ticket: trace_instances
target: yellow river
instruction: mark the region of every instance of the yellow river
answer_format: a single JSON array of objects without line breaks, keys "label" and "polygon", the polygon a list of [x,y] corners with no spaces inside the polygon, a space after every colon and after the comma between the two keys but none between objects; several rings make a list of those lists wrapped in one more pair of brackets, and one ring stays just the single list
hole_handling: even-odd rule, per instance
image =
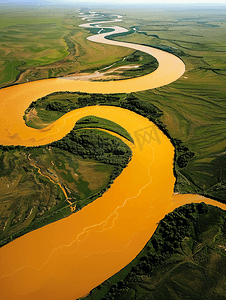
[{"label": "yellow river", "polygon": [[[158,59],[159,67],[155,72],[139,78],[109,82],[89,82],[60,79],[48,79],[14,86],[0,90],[0,122],[1,126],[0,139],[1,144],[8,145],[41,145],[63,138],[73,127],[75,122],[82,117],[90,114],[106,118],[117,123],[126,129],[134,137],[135,145],[128,143],[133,152],[133,157],[128,166],[104,195],[77,213],[18,238],[0,249],[0,298],[6,300],[74,300],[86,294],[95,287],[129,263],[140,251],[155,231],[157,224],[167,213],[184,204],[194,202],[203,202],[215,205],[225,209],[225,205],[198,195],[173,195],[175,179],[173,175],[173,166],[174,148],[165,135],[149,120],[130,111],[115,107],[97,106],[84,108],[68,113],[48,127],[42,130],[38,130],[26,127],[23,118],[24,112],[31,102],[50,93],[58,91],[74,91],[106,93],[133,92],[158,87],[174,81],[180,77],[185,71],[184,63],[176,57],[168,53],[148,47],[124,43],[118,46],[126,46],[150,53]],[[99,34],[95,41],[106,42],[103,35]]]}]

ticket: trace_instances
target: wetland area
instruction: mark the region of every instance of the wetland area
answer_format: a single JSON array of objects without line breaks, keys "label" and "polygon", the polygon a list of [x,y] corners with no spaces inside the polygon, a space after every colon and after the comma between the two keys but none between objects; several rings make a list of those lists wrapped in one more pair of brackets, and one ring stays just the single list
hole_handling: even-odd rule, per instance
[{"label": "wetland area", "polygon": [[[33,11],[20,10],[23,17],[15,19],[17,12],[4,8],[0,24],[5,40],[1,43],[0,50],[7,57],[1,65],[2,71],[0,97],[1,101],[0,120],[2,126],[1,135],[1,188],[0,290],[5,299],[76,299],[87,294],[95,287],[86,299],[174,299],[195,298],[198,291],[202,291],[203,299],[225,299],[226,244],[224,204],[226,200],[225,133],[225,68],[224,11],[206,12],[197,18],[197,10],[189,10],[186,18],[181,10],[171,10],[167,18],[163,20],[163,11],[159,10],[148,16],[144,10],[136,18],[133,11],[97,12],[65,9],[59,13],[59,9],[51,8],[51,16],[46,9],[40,8],[41,21],[31,20]],[[52,45],[35,45],[35,40],[27,43],[23,64],[19,50],[22,39],[26,41],[33,31],[29,23],[33,24],[40,35],[49,35],[52,27],[57,31],[54,39],[45,38],[43,44],[51,40]],[[81,78],[98,71],[104,73],[101,78]],[[198,285],[193,284],[199,278]]]}]

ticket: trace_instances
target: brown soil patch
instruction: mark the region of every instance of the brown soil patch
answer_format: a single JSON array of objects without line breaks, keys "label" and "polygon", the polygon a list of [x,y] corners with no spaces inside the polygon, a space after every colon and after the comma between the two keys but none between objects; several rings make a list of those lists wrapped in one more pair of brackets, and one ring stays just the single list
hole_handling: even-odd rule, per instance
[{"label": "brown soil patch", "polygon": [[33,108],[27,113],[26,114],[27,121],[33,120],[34,118],[38,118],[36,109],[34,108]]}]

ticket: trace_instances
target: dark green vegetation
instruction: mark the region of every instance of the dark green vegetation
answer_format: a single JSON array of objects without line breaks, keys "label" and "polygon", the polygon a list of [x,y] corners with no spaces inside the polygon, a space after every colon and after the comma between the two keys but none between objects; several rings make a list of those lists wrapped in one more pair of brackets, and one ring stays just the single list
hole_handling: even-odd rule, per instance
[{"label": "dark green vegetation", "polygon": [[101,31],[102,35],[104,33],[106,33],[114,31],[114,29],[106,28],[105,28],[101,30],[101,29],[102,28],[97,28],[93,27],[95,28],[88,28],[88,31],[92,34],[97,34]]},{"label": "dark green vegetation", "polygon": [[160,223],[157,229],[152,237],[138,256],[127,266],[115,275],[93,290],[85,299],[90,300],[109,300],[140,299],[144,300],[148,299],[159,300],[165,299],[170,300],[190,299],[194,300],[207,299],[215,300],[226,299],[225,291],[226,281],[226,220],[225,211],[218,208],[201,203],[182,206],[166,216]]},{"label": "dark green vegetation", "polygon": [[108,95],[98,94],[92,94],[76,92],[56,92],[41,98],[34,102],[32,102],[28,109],[25,112],[24,118],[27,125],[31,127],[37,128],[41,128],[45,127],[53,122],[59,118],[66,113],[75,109],[85,107],[85,106],[100,105],[98,104],[117,105],[126,96],[122,94],[112,94]]},{"label": "dark green vegetation", "polygon": [[78,211],[83,207],[102,195],[110,186],[130,160],[132,154],[130,148],[119,139],[106,132],[96,129],[78,129],[76,128],[61,140],[45,146],[34,147],[6,146],[1,146],[0,153],[0,188],[1,192],[0,213],[0,247],[14,239],[30,231],[68,216],[72,213],[72,207],[74,212]]},{"label": "dark green vegetation", "polygon": [[[156,70],[158,66],[158,61],[152,56],[146,53],[137,50],[131,54],[116,62],[109,67],[108,65],[106,66],[107,70],[104,75],[104,76],[108,76],[108,79],[104,79],[104,77],[99,81],[104,81],[126,79],[142,76],[150,73]],[[92,68],[84,71],[89,72],[93,72],[99,70],[101,73],[105,68],[100,69],[100,70],[97,68]],[[98,79],[94,79],[92,80],[98,81]]]},{"label": "dark green vegetation", "polygon": [[129,161],[132,155],[130,148],[119,139],[104,131],[101,131],[97,129],[79,129],[79,131],[76,127],[62,139],[58,141],[53,142],[51,145],[58,148],[69,151],[75,155],[78,155],[84,158],[91,158],[104,163],[110,164],[117,165],[121,167],[125,167]]},{"label": "dark green vegetation", "polygon": [[92,116],[88,116],[83,118],[82,118],[78,121],[76,123],[74,130],[77,130],[83,128],[99,128],[114,132],[120,135],[128,140],[133,143],[133,140],[129,133],[122,127],[114,122],[111,121],[103,118]]},{"label": "dark green vegetation", "polygon": [[131,66],[135,64],[135,66],[139,66],[139,67],[126,70],[121,72],[121,73],[116,71],[111,74],[119,75],[123,78],[121,79],[126,79],[146,75],[154,71],[158,68],[158,61],[153,57],[146,53],[139,51],[135,51],[135,52],[123,59],[123,61],[114,65],[114,68],[120,66],[124,66],[130,64]]},{"label": "dark green vegetation", "polygon": [[[151,104],[146,101],[140,101],[137,97],[132,94],[92,94],[77,92],[56,92],[58,93],[53,93],[37,100],[37,101],[31,103],[29,107],[25,112],[24,118],[28,126],[38,128],[39,124],[50,124],[59,118],[64,114],[75,109],[84,107],[88,106],[101,105],[109,105],[121,107],[135,112],[149,118],[152,121],[158,122],[157,119],[162,116],[162,112],[158,108]],[[115,133],[116,132],[131,141],[131,137],[125,131],[122,127],[114,123],[114,126],[110,121],[99,118],[101,122],[101,128],[105,128],[109,130],[109,127],[112,125]],[[34,117],[33,114],[31,114],[35,111]],[[161,124],[160,120],[158,124]],[[105,123],[104,125],[103,120]]]}]

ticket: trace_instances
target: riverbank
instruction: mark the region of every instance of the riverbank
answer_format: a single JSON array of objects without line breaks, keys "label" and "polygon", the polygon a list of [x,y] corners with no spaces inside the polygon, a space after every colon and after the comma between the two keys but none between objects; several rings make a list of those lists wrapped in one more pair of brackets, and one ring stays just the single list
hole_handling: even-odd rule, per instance
[{"label": "riverbank", "polygon": [[120,299],[145,299],[146,297],[156,299],[174,298],[179,299],[186,297],[193,299],[200,299],[200,292],[203,297],[214,299],[225,298],[224,285],[226,280],[224,275],[226,271],[225,266],[225,211],[218,208],[201,203],[186,205],[178,208],[161,220],[158,227],[153,235],[144,248],[134,260],[119,272],[101,284],[90,292],[91,293],[84,298],[88,300],[109,300],[113,298]]}]

